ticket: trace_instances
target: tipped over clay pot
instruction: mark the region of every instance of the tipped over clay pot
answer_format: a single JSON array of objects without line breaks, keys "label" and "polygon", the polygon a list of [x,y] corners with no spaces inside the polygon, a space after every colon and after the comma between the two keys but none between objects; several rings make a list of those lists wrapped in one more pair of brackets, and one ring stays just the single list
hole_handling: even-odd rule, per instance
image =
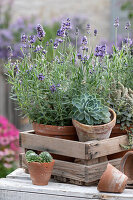
[{"label": "tipped over clay pot", "polygon": [[50,180],[53,168],[55,162],[53,159],[53,161],[49,163],[45,163],[33,162],[27,163],[28,167],[28,168],[32,182],[34,185],[38,185],[42,186],[44,185],[48,185],[49,180]]},{"label": "tipped over clay pot", "polygon": [[100,180],[98,184],[98,185],[97,189],[101,192],[109,192],[118,193],[122,193],[126,186],[128,178],[127,176],[117,169],[110,164],[108,163],[107,167]]},{"label": "tipped over clay pot", "polygon": [[111,114],[111,121],[109,123],[101,125],[96,125],[94,126],[90,125],[86,125],[81,123],[76,120],[72,120],[73,124],[76,129],[79,140],[79,141],[84,142],[94,140],[101,140],[109,138],[113,127],[115,126],[116,122],[116,114],[110,107],[109,110]]},{"label": "tipped over clay pot", "polygon": [[120,171],[126,175],[128,176],[128,182],[129,184],[133,184],[133,151],[130,151],[126,153],[123,157],[120,164]]}]

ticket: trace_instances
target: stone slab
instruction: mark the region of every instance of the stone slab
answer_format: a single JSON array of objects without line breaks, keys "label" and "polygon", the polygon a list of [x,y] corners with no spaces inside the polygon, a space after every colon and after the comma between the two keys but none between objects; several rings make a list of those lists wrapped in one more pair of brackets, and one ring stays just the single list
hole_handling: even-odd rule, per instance
[{"label": "stone slab", "polygon": [[25,174],[25,173],[23,169],[19,168],[5,178],[4,179],[0,179],[0,200],[44,200],[85,200],[90,199],[97,200],[101,199],[102,200],[133,200],[133,190],[129,189],[125,189],[125,190],[122,194],[108,193],[102,193],[98,192],[96,187],[94,186],[78,186],[70,184],[58,183],[52,180],[51,180],[47,186],[38,186],[32,185],[29,174]]}]

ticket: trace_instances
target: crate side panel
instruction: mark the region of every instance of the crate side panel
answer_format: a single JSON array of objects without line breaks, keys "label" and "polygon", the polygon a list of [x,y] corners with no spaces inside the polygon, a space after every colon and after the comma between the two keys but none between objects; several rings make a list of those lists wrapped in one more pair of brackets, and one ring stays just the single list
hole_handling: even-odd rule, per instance
[{"label": "crate side panel", "polygon": [[124,151],[126,151],[120,147],[120,144],[125,145],[129,144],[128,143],[128,139],[127,135],[122,135],[124,136],[120,136],[116,137],[103,140],[99,141],[90,142],[86,142],[86,159],[92,159],[108,155]]},{"label": "crate side panel", "polygon": [[60,155],[62,155],[77,158],[85,159],[85,143],[74,141],[67,140],[55,138],[53,137],[42,136],[34,134],[33,134],[26,132],[22,132],[24,133],[20,133],[20,146],[24,148],[36,150],[43,151],[48,151],[48,152]]}]

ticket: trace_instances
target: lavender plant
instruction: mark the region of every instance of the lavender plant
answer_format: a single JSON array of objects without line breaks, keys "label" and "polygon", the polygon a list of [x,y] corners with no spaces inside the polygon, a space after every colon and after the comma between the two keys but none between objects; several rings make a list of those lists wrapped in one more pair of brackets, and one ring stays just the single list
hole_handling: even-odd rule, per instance
[{"label": "lavender plant", "polygon": [[[90,38],[91,30],[90,25],[87,25],[87,29],[88,38],[85,34],[81,39],[81,46],[80,50],[77,48],[78,28],[75,35],[76,38],[75,43],[75,47],[71,44],[69,32],[72,28],[70,18],[62,22],[61,26],[57,31],[57,36],[55,40],[49,40],[45,42],[46,32],[40,24],[36,28],[36,34],[30,35],[23,34],[21,38],[23,45],[21,48],[23,54],[23,58],[13,63],[10,55],[9,61],[6,67],[8,71],[8,79],[12,86],[12,98],[18,102],[19,109],[23,110],[23,113],[29,117],[31,121],[44,124],[60,125],[62,126],[67,125],[71,125],[72,111],[73,106],[72,101],[76,95],[80,96],[83,93],[96,94],[104,99],[104,104],[108,105],[111,101],[111,84],[113,80],[116,80],[117,86],[119,81],[124,84],[128,84],[128,80],[127,77],[131,75],[132,65],[132,60],[130,48],[131,48],[129,44],[125,44],[121,50],[114,46],[112,55],[107,54],[106,45],[97,45],[94,52],[89,45],[90,43]],[[127,65],[129,56],[131,63],[131,67],[127,69]],[[49,59],[49,51],[52,51],[52,60]],[[94,30],[94,38],[97,34],[97,30]],[[28,49],[28,55],[27,52],[27,47]]]}]

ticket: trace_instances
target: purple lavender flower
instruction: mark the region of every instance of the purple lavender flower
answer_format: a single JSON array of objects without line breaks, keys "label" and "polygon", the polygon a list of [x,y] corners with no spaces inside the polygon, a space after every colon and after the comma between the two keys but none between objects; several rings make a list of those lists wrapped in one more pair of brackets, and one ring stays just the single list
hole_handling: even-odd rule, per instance
[{"label": "purple lavender flower", "polygon": [[91,27],[90,24],[87,24],[86,29],[88,34],[90,34]]},{"label": "purple lavender flower", "polygon": [[12,59],[10,58],[14,55],[13,54],[11,46],[8,46],[7,50],[8,52],[8,59]]},{"label": "purple lavender flower", "polygon": [[45,37],[45,32],[43,28],[40,24],[38,24],[36,30],[37,30],[37,34],[40,41]]},{"label": "purple lavender flower", "polygon": [[51,87],[50,85],[50,89],[53,94],[56,90],[56,86],[53,84]]},{"label": "purple lavender flower", "polygon": [[79,52],[77,55],[78,59],[81,59],[82,57],[82,56]]},{"label": "purple lavender flower", "polygon": [[95,29],[94,32],[94,36],[97,36],[97,29]]},{"label": "purple lavender flower", "polygon": [[57,32],[57,36],[64,37],[65,37],[65,31],[61,29],[60,28]]},{"label": "purple lavender flower", "polygon": [[58,39],[56,39],[54,43],[54,49],[58,49],[57,48],[59,44]]},{"label": "purple lavender flower", "polygon": [[44,55],[48,52],[44,49],[43,48],[42,52]]},{"label": "purple lavender flower", "polygon": [[27,36],[24,34],[22,34],[21,37],[21,42],[26,43],[27,41]]},{"label": "purple lavender flower", "polygon": [[15,65],[14,68],[15,71],[18,71],[19,67],[18,69],[18,65]]},{"label": "purple lavender flower", "polygon": [[105,45],[100,45],[96,46],[95,51],[95,56],[98,57],[104,57],[106,52],[106,45],[104,44]]},{"label": "purple lavender flower", "polygon": [[63,43],[63,41],[60,37],[58,40],[59,43]]},{"label": "purple lavender flower", "polygon": [[53,43],[53,39],[50,39],[50,43]]},{"label": "purple lavender flower", "polygon": [[71,28],[70,18],[66,18],[68,19],[62,23],[61,30],[70,30]]},{"label": "purple lavender flower", "polygon": [[60,84],[57,84],[56,87],[60,87]]},{"label": "purple lavender flower", "polygon": [[30,38],[29,43],[31,44],[35,43],[36,39],[35,41],[35,35],[32,35],[28,37]]},{"label": "purple lavender flower", "polygon": [[83,37],[81,40],[82,45],[87,45],[88,43],[87,38],[88,37],[84,36]]},{"label": "purple lavender flower", "polygon": [[44,80],[45,76],[41,73],[38,75],[38,79],[42,81]]},{"label": "purple lavender flower", "polygon": [[84,64],[89,58],[86,54],[85,56],[81,58],[81,60]]},{"label": "purple lavender flower", "polygon": [[80,28],[76,27],[75,35],[78,35],[79,33],[79,29]]},{"label": "purple lavender flower", "polygon": [[33,52],[38,52],[42,50],[44,48],[42,46],[38,45],[37,44],[35,51]]},{"label": "purple lavender flower", "polygon": [[47,46],[49,46],[49,42],[47,40],[46,45]]},{"label": "purple lavender flower", "polygon": [[119,26],[119,20],[118,16],[115,20],[114,25],[116,28]]},{"label": "purple lavender flower", "polygon": [[127,31],[131,25],[130,21],[126,23],[125,28]]},{"label": "purple lavender flower", "polygon": [[124,41],[124,43],[130,45],[128,46],[132,46],[133,42],[132,42],[131,38],[125,38]]}]

